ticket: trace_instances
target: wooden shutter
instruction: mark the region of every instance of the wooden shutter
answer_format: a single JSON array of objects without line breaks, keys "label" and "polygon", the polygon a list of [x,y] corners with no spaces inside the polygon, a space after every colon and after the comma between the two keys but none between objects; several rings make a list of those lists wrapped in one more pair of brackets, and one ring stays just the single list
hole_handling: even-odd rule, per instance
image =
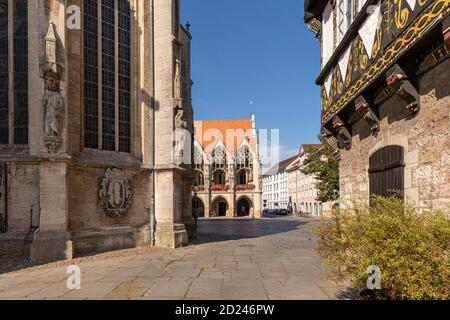
[{"label": "wooden shutter", "polygon": [[370,196],[378,195],[377,196],[389,197],[396,196],[402,198],[404,197],[404,150],[402,146],[390,145],[392,146],[387,146],[379,150],[372,155],[369,160],[369,188]]}]

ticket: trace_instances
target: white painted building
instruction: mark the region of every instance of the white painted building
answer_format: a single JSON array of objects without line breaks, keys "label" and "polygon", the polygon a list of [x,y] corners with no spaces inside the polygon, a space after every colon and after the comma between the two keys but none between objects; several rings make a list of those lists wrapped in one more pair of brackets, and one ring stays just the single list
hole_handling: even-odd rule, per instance
[{"label": "white painted building", "polygon": [[286,170],[287,168],[297,157],[295,156],[279,163],[266,172],[266,173],[263,177],[263,205],[264,209],[288,209],[289,203],[289,195],[288,174]]}]

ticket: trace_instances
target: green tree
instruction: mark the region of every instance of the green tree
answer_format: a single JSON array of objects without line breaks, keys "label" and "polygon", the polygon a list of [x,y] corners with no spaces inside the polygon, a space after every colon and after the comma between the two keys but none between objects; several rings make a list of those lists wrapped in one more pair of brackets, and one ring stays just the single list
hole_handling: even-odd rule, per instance
[{"label": "green tree", "polygon": [[301,170],[303,174],[314,176],[316,180],[317,197],[316,200],[322,202],[336,201],[339,197],[339,160],[337,160],[332,151],[324,144],[323,147],[311,152],[306,159],[304,166]]}]

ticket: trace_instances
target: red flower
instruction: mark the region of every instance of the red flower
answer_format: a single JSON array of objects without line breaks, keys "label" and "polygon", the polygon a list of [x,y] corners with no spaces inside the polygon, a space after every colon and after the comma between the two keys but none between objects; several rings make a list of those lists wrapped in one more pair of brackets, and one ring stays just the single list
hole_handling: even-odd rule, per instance
[{"label": "red flower", "polygon": [[247,184],[249,185],[238,185],[236,186],[236,190],[240,191],[249,190],[253,190],[257,187],[256,186],[252,184]]},{"label": "red flower", "polygon": [[211,190],[214,191],[228,191],[230,187],[227,185],[215,185],[211,187]]}]

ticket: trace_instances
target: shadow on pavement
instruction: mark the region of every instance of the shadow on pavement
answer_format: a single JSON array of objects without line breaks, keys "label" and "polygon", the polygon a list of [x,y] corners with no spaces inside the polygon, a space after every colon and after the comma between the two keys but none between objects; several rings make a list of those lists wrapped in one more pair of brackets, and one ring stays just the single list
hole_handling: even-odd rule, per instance
[{"label": "shadow on pavement", "polygon": [[295,219],[289,219],[285,217],[273,216],[266,216],[265,219],[257,220],[247,219],[241,220],[243,219],[221,219],[199,220],[197,234],[198,238],[197,239],[196,244],[200,244],[226,241],[244,239],[252,239],[296,230],[301,226],[310,223],[307,221],[303,221]]}]

